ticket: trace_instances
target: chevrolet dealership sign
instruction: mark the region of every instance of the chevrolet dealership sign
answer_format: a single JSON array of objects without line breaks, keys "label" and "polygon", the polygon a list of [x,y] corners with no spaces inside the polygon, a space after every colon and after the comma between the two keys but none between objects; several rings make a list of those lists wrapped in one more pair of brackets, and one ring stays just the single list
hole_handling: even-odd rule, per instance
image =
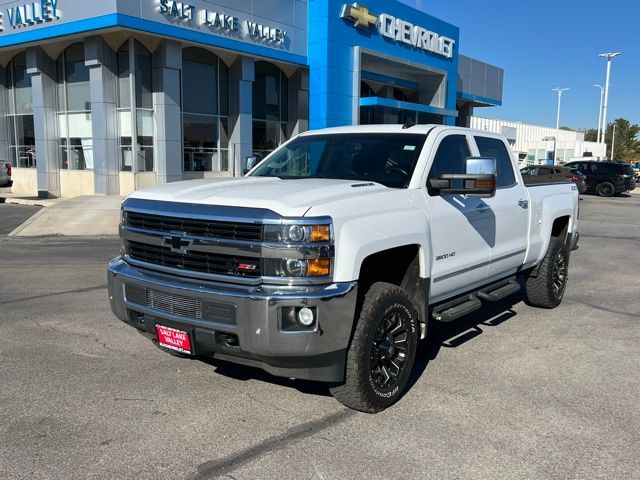
[{"label": "chevrolet dealership sign", "polygon": [[417,25],[385,13],[377,15],[371,13],[368,8],[354,2],[354,4],[344,4],[341,14],[341,17],[353,23],[354,27],[365,29],[376,27],[381,35],[392,40],[406,44],[416,48],[448,58],[453,58],[455,40],[441,35]]}]

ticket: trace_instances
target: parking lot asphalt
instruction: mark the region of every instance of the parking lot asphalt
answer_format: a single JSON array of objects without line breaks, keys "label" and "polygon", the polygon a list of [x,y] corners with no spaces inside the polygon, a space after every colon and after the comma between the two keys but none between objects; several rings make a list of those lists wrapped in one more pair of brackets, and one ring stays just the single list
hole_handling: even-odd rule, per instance
[{"label": "parking lot asphalt", "polygon": [[6,235],[10,233],[28,219],[37,213],[42,207],[38,206],[17,205],[11,204],[0,203],[0,236]]},{"label": "parking lot asphalt", "polygon": [[586,196],[581,206],[581,247],[571,257],[570,282],[563,305],[551,311],[528,308],[517,295],[502,304],[485,309],[454,324],[430,329],[430,339],[423,345],[410,391],[397,405],[375,416],[348,411],[330,397],[324,385],[272,377],[255,369],[170,357],[111,315],[107,299],[105,266],[109,258],[118,254],[119,240],[112,238],[0,238],[0,473],[1,478],[272,479],[430,478],[437,479],[517,479],[640,478],[640,313],[640,196],[606,199]]}]

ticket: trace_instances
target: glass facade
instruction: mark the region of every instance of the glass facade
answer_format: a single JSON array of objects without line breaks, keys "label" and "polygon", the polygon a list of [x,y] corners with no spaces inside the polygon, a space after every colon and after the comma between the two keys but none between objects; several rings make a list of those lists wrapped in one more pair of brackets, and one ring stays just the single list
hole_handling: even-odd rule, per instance
[{"label": "glass facade", "polygon": [[214,54],[201,48],[190,47],[183,49],[182,62],[182,124],[183,146],[183,168],[185,172],[229,172],[232,166],[229,157],[229,70],[226,64]]},{"label": "glass facade", "polygon": [[7,108],[9,156],[10,163],[15,167],[32,168],[36,166],[35,134],[32,101],[31,79],[26,70],[26,54],[22,51],[10,61],[5,70],[5,83],[7,94]]},{"label": "glass facade", "polygon": [[56,72],[58,88],[58,111],[60,146],[60,165],[62,169],[78,170],[93,169],[94,162],[93,155],[91,102],[89,70],[85,63],[84,48],[84,43],[77,43],[68,47],[59,57],[56,63]]},{"label": "glass facade", "polygon": [[269,62],[259,61],[255,63],[255,78],[253,86],[253,152],[263,158],[289,138],[288,119],[288,96],[289,88],[287,75],[277,66]]},{"label": "glass facade", "polygon": [[[120,171],[137,172],[154,172],[154,116],[152,74],[152,54],[141,43],[131,38],[120,47],[117,53],[117,91],[118,125],[120,149]],[[131,141],[135,138],[136,142]]]}]

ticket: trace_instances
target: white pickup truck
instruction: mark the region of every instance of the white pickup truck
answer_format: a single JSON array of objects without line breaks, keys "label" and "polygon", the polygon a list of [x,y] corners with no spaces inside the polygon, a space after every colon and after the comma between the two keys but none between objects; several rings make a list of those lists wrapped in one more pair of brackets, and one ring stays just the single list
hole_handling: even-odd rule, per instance
[{"label": "white pickup truck", "polygon": [[573,183],[524,185],[509,146],[500,135],[446,126],[422,125],[410,127],[381,125],[330,129],[300,134],[267,157],[243,178],[178,182],[132,193],[122,204],[122,253],[108,265],[109,291],[112,310],[120,319],[144,333],[167,352],[183,356],[211,356],[236,363],[259,367],[275,375],[328,382],[333,395],[347,407],[371,413],[383,410],[401,398],[413,365],[418,341],[428,336],[430,322],[450,322],[523,289],[528,304],[552,309],[561,303],[567,282],[569,258],[578,241],[578,191]]}]

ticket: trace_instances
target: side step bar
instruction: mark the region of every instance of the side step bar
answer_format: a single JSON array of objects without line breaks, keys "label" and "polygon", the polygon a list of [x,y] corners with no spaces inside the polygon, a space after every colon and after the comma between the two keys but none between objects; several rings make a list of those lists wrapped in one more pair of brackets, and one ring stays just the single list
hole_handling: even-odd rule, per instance
[{"label": "side step bar", "polygon": [[482,307],[481,299],[487,301],[495,302],[503,299],[517,292],[521,289],[520,285],[515,277],[511,277],[469,294],[435,307],[432,312],[432,317],[436,320],[442,322],[450,322],[462,317]]}]

